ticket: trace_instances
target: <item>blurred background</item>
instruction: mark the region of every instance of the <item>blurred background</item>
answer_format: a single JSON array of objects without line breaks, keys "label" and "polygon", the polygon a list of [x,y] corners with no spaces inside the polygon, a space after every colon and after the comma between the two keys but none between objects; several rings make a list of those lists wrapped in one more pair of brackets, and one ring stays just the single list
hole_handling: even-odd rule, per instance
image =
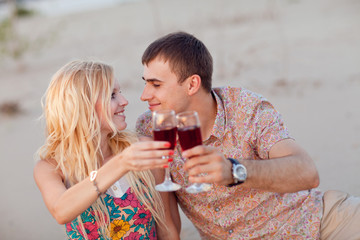
[{"label": "blurred background", "polygon": [[[146,103],[142,103],[139,98],[143,88],[141,56],[147,45],[157,38],[170,32],[182,30],[193,34],[207,45],[214,58],[213,86],[241,86],[259,93],[268,98],[282,114],[292,135],[312,156],[319,170],[322,190],[336,189],[360,196],[360,1],[356,0],[220,0],[136,0],[0,0],[0,159],[1,163],[0,180],[1,187],[0,210],[0,240],[35,239],[65,239],[64,230],[50,215],[33,180],[32,171],[36,160],[34,154],[44,141],[44,125],[38,119],[41,114],[40,100],[46,89],[53,74],[66,63],[75,59],[97,59],[111,64],[130,103],[126,111],[128,127],[133,130],[137,116],[148,108]],[[183,214],[182,239],[199,239],[198,234]]]}]

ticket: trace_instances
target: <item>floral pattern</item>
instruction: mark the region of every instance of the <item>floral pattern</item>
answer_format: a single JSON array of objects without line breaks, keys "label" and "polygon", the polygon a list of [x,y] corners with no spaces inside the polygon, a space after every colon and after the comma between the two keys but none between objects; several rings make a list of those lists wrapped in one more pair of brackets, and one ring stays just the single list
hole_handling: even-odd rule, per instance
[{"label": "floral pattern", "polygon": [[[190,194],[182,189],[176,192],[179,203],[183,211],[196,227],[203,239],[319,239],[320,220],[322,213],[322,192],[316,189],[294,193],[283,194],[267,192],[261,190],[244,188],[240,185],[231,188],[214,184],[210,191],[197,194]],[[225,156],[240,159],[253,159],[261,161],[268,159],[269,150],[277,142],[290,137],[287,129],[284,124],[281,116],[267,100],[259,95],[243,88],[223,87],[225,88],[214,88],[212,93],[217,102],[217,114],[211,136],[203,144],[219,148]],[[184,186],[188,185],[186,172],[182,169],[184,161],[181,157],[180,148],[176,148],[173,162],[171,166],[171,174],[174,181]],[[142,135],[151,136],[151,112],[147,111],[140,116],[136,124],[137,131]]]},{"label": "floral pattern", "polygon": [[139,207],[139,203],[140,204],[136,197],[134,193],[126,193],[120,198],[115,198],[114,201],[116,204],[123,208],[130,206],[133,208],[135,208]]},{"label": "floral pattern", "polygon": [[111,238],[114,240],[118,240],[122,238],[130,229],[130,225],[128,222],[121,220],[115,219],[115,220],[111,222],[110,230],[111,234]]},{"label": "floral pattern", "polygon": [[[124,239],[125,240],[134,240],[157,239],[155,223],[150,211],[137,199],[135,194],[132,191],[130,187],[120,199],[106,194],[103,199],[108,209],[110,217],[110,235],[111,239],[116,240]],[[93,240],[98,239],[103,240],[108,239],[101,235],[100,231],[94,216],[94,212],[91,207],[81,214],[84,225],[85,231],[89,240]],[[65,225],[67,235],[69,239],[80,240],[85,240],[84,235],[76,218],[75,220]]]},{"label": "floral pattern", "polygon": [[[84,225],[85,231],[89,239],[98,239],[99,237],[99,233],[97,231],[97,227],[98,229],[96,222],[85,222]],[[80,234],[84,235],[83,232],[81,232],[81,229],[79,225],[78,224],[77,229],[78,231],[82,233]]]}]

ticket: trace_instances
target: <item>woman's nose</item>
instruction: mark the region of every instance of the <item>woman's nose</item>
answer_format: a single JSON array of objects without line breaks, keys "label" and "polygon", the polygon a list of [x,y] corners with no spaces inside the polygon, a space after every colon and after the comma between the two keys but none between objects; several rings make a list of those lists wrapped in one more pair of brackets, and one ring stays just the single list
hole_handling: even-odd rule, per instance
[{"label": "woman's nose", "polygon": [[128,105],[128,101],[122,94],[119,102],[120,104],[120,105],[124,106]]}]

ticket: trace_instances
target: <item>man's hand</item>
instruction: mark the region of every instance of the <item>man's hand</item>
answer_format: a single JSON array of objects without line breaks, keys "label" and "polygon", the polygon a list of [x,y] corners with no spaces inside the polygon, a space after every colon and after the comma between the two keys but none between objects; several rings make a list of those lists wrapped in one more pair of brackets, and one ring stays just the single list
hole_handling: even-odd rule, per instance
[{"label": "man's hand", "polygon": [[233,183],[232,169],[232,165],[230,161],[226,159],[222,153],[216,148],[202,145],[203,146],[197,146],[183,152],[182,156],[187,159],[184,165],[184,170],[188,172],[189,176],[189,181],[193,183],[215,183],[221,185],[227,185]]}]

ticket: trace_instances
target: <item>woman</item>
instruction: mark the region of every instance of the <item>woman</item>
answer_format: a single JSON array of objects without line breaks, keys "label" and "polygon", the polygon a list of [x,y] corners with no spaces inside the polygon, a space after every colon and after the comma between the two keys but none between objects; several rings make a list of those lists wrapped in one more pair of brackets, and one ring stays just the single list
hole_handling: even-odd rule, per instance
[{"label": "woman", "polygon": [[[163,178],[161,168],[166,167],[168,161],[160,157],[164,155],[173,155],[168,142],[138,141],[137,136],[132,133],[124,131],[126,125],[124,111],[128,102],[122,95],[118,84],[114,79],[112,67],[99,62],[83,61],[74,61],[65,65],[54,75],[43,99],[43,106],[46,123],[47,137],[45,143],[39,150],[40,161],[36,165],[34,169],[34,178],[42,194],[45,203],[50,212],[59,224],[65,224],[67,236],[72,239],[179,239],[179,215],[176,205],[169,204],[175,202],[174,196],[167,193],[159,193],[154,190],[155,178],[160,182]],[[176,224],[172,221],[173,216]]]}]

